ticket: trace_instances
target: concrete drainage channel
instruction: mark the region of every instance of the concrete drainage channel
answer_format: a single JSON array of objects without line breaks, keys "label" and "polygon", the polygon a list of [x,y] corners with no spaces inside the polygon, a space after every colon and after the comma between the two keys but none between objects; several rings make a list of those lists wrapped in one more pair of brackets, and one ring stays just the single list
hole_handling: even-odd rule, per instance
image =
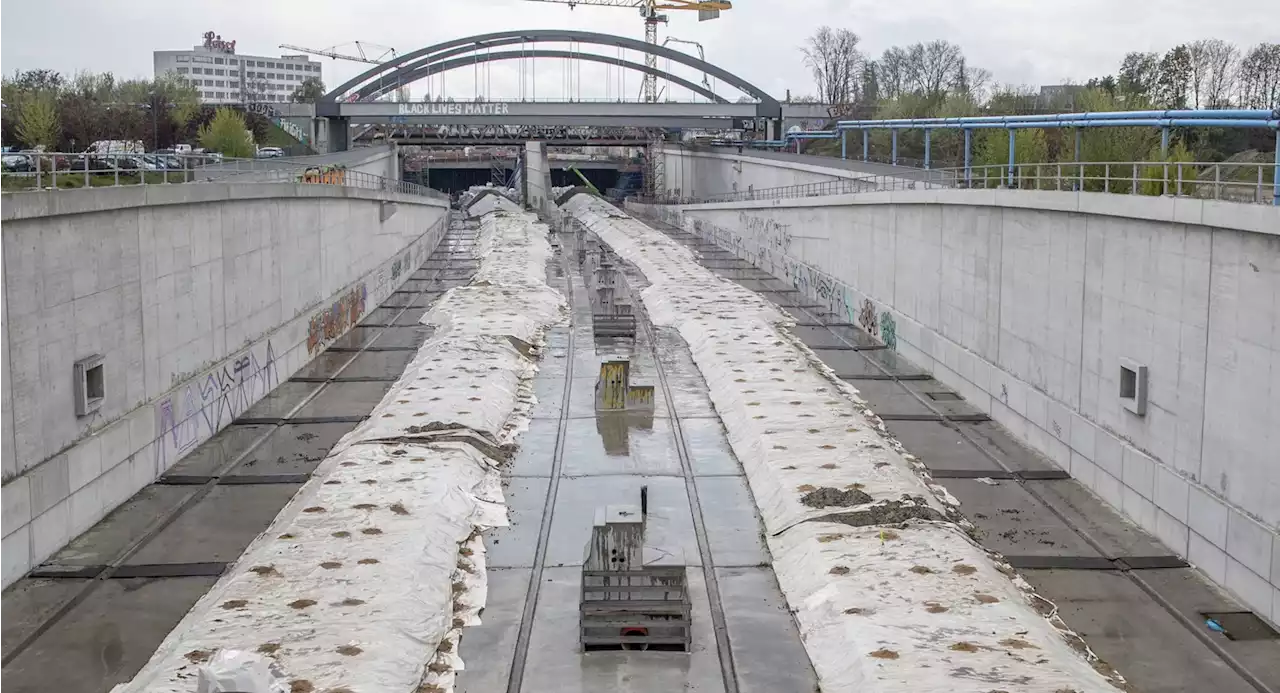
[{"label": "concrete drainage channel", "polygon": [[[548,270],[548,283],[572,298],[572,324],[551,331],[534,386],[539,402],[504,479],[512,526],[488,531],[489,596],[482,624],[467,630],[458,650],[467,667],[458,677],[459,692],[720,690],[727,691],[814,691],[816,679],[774,578],[755,505],[695,366],[681,339],[655,332],[642,315],[636,316],[635,338],[595,337],[591,291],[577,260],[586,234],[559,233],[559,258]],[[654,638],[655,647],[622,649],[624,637],[640,634],[615,618],[616,639],[581,618],[582,608],[592,609],[584,583],[601,578],[583,558],[594,529],[603,527],[596,512],[638,504],[642,488],[647,488],[642,563],[655,574],[684,573],[674,581],[687,588],[692,637]],[[652,404],[639,410],[602,411],[597,408],[597,384],[608,361],[627,361],[627,385],[652,386]],[[656,635],[670,623],[651,619],[643,622]]]},{"label": "concrete drainage channel", "polygon": [[369,414],[425,340],[427,330],[417,323],[429,305],[447,289],[467,283],[478,265],[472,254],[474,224],[455,222],[422,267],[379,307],[368,312],[365,319],[224,430],[191,452],[155,483],[146,488],[3,594],[3,682],[7,690],[100,693],[131,679],[173,627],[286,504],[336,442]]},{"label": "concrete drainage channel", "polygon": [[[1156,540],[1117,514],[1056,466],[1017,443],[1009,434],[954,393],[860,329],[804,299],[799,291],[712,243],[659,221],[645,222],[690,248],[703,266],[768,298],[797,319],[791,331],[843,379],[858,389],[894,436],[926,464],[932,476],[962,503],[960,508],[977,527],[977,537],[986,548],[1003,554],[1100,657],[1121,672],[1137,691],[1271,693],[1280,690],[1280,639],[1241,606]],[[1205,626],[1206,617],[1229,613],[1242,620],[1241,631],[1255,634],[1230,639]]]}]

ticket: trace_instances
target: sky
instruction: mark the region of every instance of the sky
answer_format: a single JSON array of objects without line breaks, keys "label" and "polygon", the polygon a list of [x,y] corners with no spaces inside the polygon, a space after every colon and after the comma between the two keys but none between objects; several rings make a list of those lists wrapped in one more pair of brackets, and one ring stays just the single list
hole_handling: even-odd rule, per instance
[{"label": "sky", "polygon": [[[673,11],[658,34],[702,43],[708,60],[779,97],[814,93],[812,78],[802,64],[801,46],[819,25],[848,28],[859,34],[864,51],[875,56],[889,46],[941,39],[960,45],[970,65],[989,69],[998,83],[1035,85],[1077,82],[1115,72],[1126,51],[1160,51],[1198,38],[1221,38],[1245,47],[1263,41],[1280,42],[1280,12],[1273,0],[1161,0],[1070,0],[738,0],[715,21],[699,22],[695,12]],[[643,40],[643,23],[637,10],[566,5],[516,0],[5,0],[0,5],[0,68],[6,76],[18,70],[49,68],[68,74],[109,71],[120,77],[151,77],[153,50],[182,50],[197,44],[206,30],[236,41],[239,54],[281,55],[280,43],[353,52],[352,41],[387,45],[405,52],[450,39],[508,29],[558,28],[605,32]],[[411,87],[415,101],[427,93],[457,97],[616,98],[637,98],[640,75],[596,64],[570,69],[564,61],[548,59],[523,68],[513,61],[460,70]],[[321,57],[325,84],[332,88],[370,66]],[[703,75],[674,65],[671,70],[698,83]],[[734,89],[712,83],[718,93],[736,98]],[[622,58],[642,63],[639,54],[625,53]],[[672,48],[695,53],[693,46],[672,44]],[[596,51],[618,56],[617,48],[600,48]],[[673,86],[669,96],[689,93]]]}]

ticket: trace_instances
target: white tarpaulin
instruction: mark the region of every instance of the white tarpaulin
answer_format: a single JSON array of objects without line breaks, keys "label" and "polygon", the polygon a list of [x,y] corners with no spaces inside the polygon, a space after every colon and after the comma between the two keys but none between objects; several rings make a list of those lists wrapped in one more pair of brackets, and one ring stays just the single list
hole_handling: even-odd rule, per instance
[{"label": "white tarpaulin", "polygon": [[[646,312],[656,325],[674,328],[688,343],[761,510],[779,584],[800,624],[804,643],[825,691],[868,693],[932,691],[1088,692],[1114,690],[1112,683],[1067,644],[1075,637],[1030,608],[1031,592],[1001,573],[992,559],[962,535],[954,499],[891,437],[852,388],[837,379],[786,328],[792,320],[755,293],[723,280],[699,265],[687,249],[593,196],[577,194],[563,207],[648,279],[642,295]],[[989,610],[969,608],[972,600]]]},{"label": "white tarpaulin", "polygon": [[[246,651],[269,656],[296,690],[343,690],[352,693],[411,693],[426,685],[448,692],[463,664],[456,654],[462,628],[478,623],[487,592],[482,529],[508,524],[497,460],[485,455],[524,429],[533,399],[529,381],[537,370],[532,360],[547,328],[565,318],[565,300],[545,284],[545,263],[551,256],[546,227],[530,215],[486,215],[476,244],[483,284],[452,289],[422,321],[436,328],[401,377],[361,425],[344,437],[270,526],[171,633],[136,678],[116,691],[193,692],[200,668],[222,651]],[[497,305],[519,313],[497,321],[485,313]],[[445,440],[426,437],[444,427],[459,434]],[[219,670],[218,676],[234,678],[235,673]]]}]

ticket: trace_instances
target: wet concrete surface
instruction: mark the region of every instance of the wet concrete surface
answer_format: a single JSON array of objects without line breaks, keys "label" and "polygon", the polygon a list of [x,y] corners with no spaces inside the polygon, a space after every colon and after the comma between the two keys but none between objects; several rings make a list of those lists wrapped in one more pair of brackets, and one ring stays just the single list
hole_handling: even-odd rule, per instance
[{"label": "wet concrete surface", "polygon": [[[519,690],[529,691],[814,691],[817,682],[770,567],[760,521],[741,466],[733,455],[700,376],[682,340],[671,335],[642,331],[635,339],[593,338],[585,288],[577,272],[551,271],[548,281],[575,296],[575,324],[550,330],[534,388],[538,402],[504,477],[512,526],[487,532],[490,596],[481,625],[465,632],[458,652],[467,664],[458,684],[459,693],[484,693],[509,689],[515,669],[521,669]],[[685,566],[693,607],[691,652],[581,651],[578,640],[581,569],[597,508],[610,504],[636,504],[641,486],[648,487],[648,514],[643,553],[647,565]],[[629,359],[633,384],[659,386],[659,366],[672,394],[656,386],[654,412],[596,412],[594,391],[602,360]],[[715,609],[725,614],[730,659],[754,657],[727,687],[712,619],[713,607],[704,568],[732,583]],[[705,555],[700,547],[689,486],[696,490],[705,527]],[[523,652],[519,646],[523,616],[535,583],[537,596]],[[689,468],[682,462],[676,429],[683,439]],[[541,565],[535,565],[540,540],[544,555]],[[753,609],[752,614],[728,614],[743,607]],[[561,237],[570,248],[577,240]]]},{"label": "wet concrete surface", "polygon": [[[785,309],[801,325],[792,331],[841,377],[856,388],[889,429],[961,503],[961,510],[977,527],[976,538],[988,548],[1037,568],[1019,568],[1022,575],[1046,598],[1056,604],[1066,624],[1084,636],[1089,646],[1104,660],[1119,670],[1138,692],[1280,692],[1280,640],[1232,641],[1205,628],[1203,611],[1246,611],[1241,605],[1146,532],[1127,520],[1054,464],[1026,447],[923,371],[869,336],[821,307],[811,305],[796,292],[763,291],[762,295]],[[750,264],[718,250],[701,254],[703,264],[729,280],[748,286],[772,288]],[[695,250],[709,247],[686,232],[651,220],[651,225]],[[1178,567],[1133,567],[1122,562],[1127,558],[1139,566],[1142,559]]]},{"label": "wet concrete surface", "polygon": [[[216,580],[218,575],[274,518],[336,442],[370,412],[423,341],[428,330],[413,326],[404,315],[420,317],[428,301],[462,280],[437,281],[442,269],[419,270],[411,292],[403,287],[382,306],[369,311],[362,322],[227,427],[180,460],[157,483],[148,486],[33,572],[4,592],[3,685],[9,693],[102,693],[131,678],[150,657],[158,644]],[[469,254],[475,230],[453,227],[424,265],[450,266],[455,257],[468,260],[459,266],[475,268]],[[398,327],[373,327],[403,321]]]}]

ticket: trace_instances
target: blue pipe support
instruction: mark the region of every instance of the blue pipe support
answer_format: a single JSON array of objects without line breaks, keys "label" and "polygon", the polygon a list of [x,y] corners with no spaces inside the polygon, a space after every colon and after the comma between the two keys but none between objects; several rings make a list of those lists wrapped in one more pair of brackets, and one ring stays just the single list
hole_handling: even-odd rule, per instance
[{"label": "blue pipe support", "polygon": [[1076,128],[1074,132],[1074,158],[1077,162],[1081,161],[1082,147],[1082,129]]},{"label": "blue pipe support", "polygon": [[966,128],[964,131],[964,157],[965,181],[967,186],[971,184],[972,177],[971,158],[971,141],[972,131]]},{"label": "blue pipe support", "polygon": [[1280,206],[1280,132],[1277,132],[1275,164],[1273,175],[1273,205]]},{"label": "blue pipe support", "polygon": [[863,162],[867,162],[869,159],[869,130],[863,128],[862,133],[862,158]]},{"label": "blue pipe support", "polygon": [[898,131],[895,129],[891,129],[892,138],[892,142],[891,165],[896,166],[898,159]]},{"label": "blue pipe support", "polygon": [[1165,126],[1161,128],[1161,157],[1168,157],[1168,152],[1170,136],[1170,132],[1169,127]]},{"label": "blue pipe support", "polygon": [[841,160],[847,160],[847,132],[842,130],[840,134],[841,144]]},{"label": "blue pipe support", "polygon": [[931,140],[931,129],[926,128],[924,131],[924,164],[923,168],[927,170],[930,168]]},{"label": "blue pipe support", "polygon": [[1011,128],[1008,132],[1009,139],[1008,176],[1008,181],[1007,186],[1012,188],[1015,172],[1015,139],[1016,131]]}]

